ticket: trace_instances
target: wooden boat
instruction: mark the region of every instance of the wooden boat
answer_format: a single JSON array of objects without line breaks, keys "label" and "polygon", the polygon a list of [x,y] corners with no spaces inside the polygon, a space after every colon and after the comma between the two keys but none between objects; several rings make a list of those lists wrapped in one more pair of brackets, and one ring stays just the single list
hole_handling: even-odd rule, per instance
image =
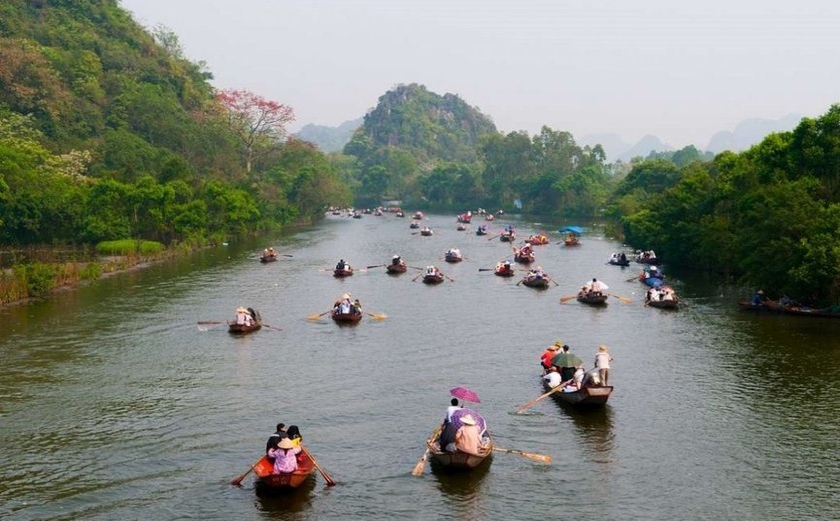
[{"label": "wooden boat", "polygon": [[[431,459],[432,469],[437,468],[446,472],[469,472],[486,464],[489,465],[492,461],[494,442],[488,431],[482,435],[487,441],[481,448],[478,454],[471,454],[459,451],[453,452],[447,452],[441,449],[439,442],[440,433],[432,439],[427,440],[427,445]],[[480,421],[479,427],[482,428],[486,426],[483,422],[483,417]]]},{"label": "wooden boat", "polygon": [[356,313],[352,312],[348,313],[341,313],[334,309],[330,314],[333,321],[344,324],[357,323],[362,319],[363,315],[362,313]]},{"label": "wooden boat", "polygon": [[760,304],[754,304],[748,300],[742,300],[737,303],[742,310],[765,312],[778,314],[827,318],[840,318],[840,312],[833,311],[829,308],[814,308],[803,306],[790,305],[786,306],[777,301],[767,300]]},{"label": "wooden boat", "polygon": [[494,270],[494,274],[501,277],[511,277],[515,275],[515,271],[510,265],[506,265],[502,263],[498,263]]},{"label": "wooden boat", "polygon": [[363,214],[357,211],[351,216],[355,219],[361,219]]},{"label": "wooden boat", "polygon": [[644,252],[640,252],[636,258],[636,262],[641,264],[654,265],[658,265],[661,263],[660,259],[653,254],[649,251]]},{"label": "wooden boat", "polygon": [[420,225],[418,221],[412,221],[409,226],[409,228],[414,229],[419,229],[420,227]]},{"label": "wooden boat", "polygon": [[229,333],[236,335],[242,335],[257,331],[262,328],[260,313],[252,308],[246,308],[242,307],[237,310],[237,314],[247,312],[250,316],[252,320],[251,324],[240,324],[235,321],[228,321]]},{"label": "wooden boat", "polygon": [[516,235],[514,231],[505,231],[500,234],[500,241],[505,242],[515,242],[515,237]]},{"label": "wooden boat", "polygon": [[576,226],[565,226],[561,228],[560,227],[559,232],[565,234],[563,241],[566,246],[576,246],[580,244],[580,237],[583,232],[583,228]]},{"label": "wooden boat", "polygon": [[576,298],[578,302],[589,305],[596,306],[603,306],[607,305],[608,295],[602,294],[578,293]]},{"label": "wooden boat", "polygon": [[353,275],[353,269],[348,266],[344,267],[346,268],[340,269],[337,268],[333,270],[333,275],[337,278],[341,278],[348,277]]},{"label": "wooden boat", "polygon": [[608,264],[612,265],[625,267],[630,265],[630,260],[625,254],[622,258],[621,254],[613,253],[608,260]]},{"label": "wooden boat", "polygon": [[465,213],[458,216],[457,217],[457,222],[460,223],[469,224],[471,221],[471,214],[469,213]]},{"label": "wooden boat", "polygon": [[645,296],[645,305],[648,306],[661,309],[678,309],[679,305],[679,299],[671,286],[662,286],[656,289],[649,289]]},{"label": "wooden boat", "polygon": [[668,300],[652,300],[646,301],[645,305],[656,308],[661,309],[678,309],[679,302],[675,295],[674,299]]},{"label": "wooden boat", "polygon": [[451,263],[457,263],[462,261],[463,257],[460,252],[461,251],[455,250],[450,250],[445,253],[444,261]]},{"label": "wooden boat", "polygon": [[479,236],[487,235],[488,233],[488,229],[486,225],[481,225],[477,228],[476,233],[476,235]]},{"label": "wooden boat", "polygon": [[265,263],[274,262],[278,260],[276,254],[273,255],[269,254],[270,255],[264,255],[260,256],[260,261],[261,263]]},{"label": "wooden boat", "polygon": [[[589,409],[603,407],[607,402],[613,390],[613,386],[598,386],[594,387],[585,387],[579,390],[571,392],[566,392],[559,390],[551,394],[555,401],[561,404],[570,406],[579,409]],[[546,391],[550,391],[552,389],[544,379],[543,384]]]},{"label": "wooden boat", "polygon": [[543,234],[536,235],[532,235],[528,238],[528,242],[532,245],[545,245],[550,243],[550,240],[547,235]]},{"label": "wooden boat", "polygon": [[656,288],[663,286],[665,277],[661,270],[655,269],[647,269],[639,274],[639,280],[648,286]]},{"label": "wooden boat", "polygon": [[494,219],[494,217],[492,213],[489,213],[485,214],[485,220],[488,221],[493,221]]},{"label": "wooden boat", "polygon": [[401,262],[397,264],[390,264],[386,265],[386,270],[387,274],[391,274],[392,275],[404,273],[407,271],[407,266],[405,262]]},{"label": "wooden boat", "polygon": [[413,215],[413,219],[418,220],[422,220],[425,216],[423,212],[422,211],[418,211]]},{"label": "wooden boat", "polygon": [[273,463],[265,456],[259,460],[254,469],[257,479],[255,486],[257,493],[267,495],[288,493],[300,487],[308,481],[313,475],[316,468],[313,461],[305,451],[303,451],[297,455],[298,467],[294,472],[277,474],[273,473],[274,467]]},{"label": "wooden boat", "polygon": [[257,331],[262,328],[261,322],[257,320],[250,325],[240,324],[233,322],[228,322],[229,328],[229,333],[237,335],[242,335]]},{"label": "wooden boat", "polygon": [[520,250],[515,250],[514,255],[514,261],[518,263],[529,264],[535,261],[535,256],[533,252],[525,253]]},{"label": "wooden boat", "polygon": [[444,282],[444,276],[441,272],[437,272],[433,274],[427,274],[429,273],[423,275],[422,282],[428,284],[438,284]]},{"label": "wooden boat", "polygon": [[549,287],[550,279],[546,274],[542,278],[532,274],[529,274],[520,282],[524,285],[533,288],[542,289],[546,289]]},{"label": "wooden boat", "polygon": [[404,212],[400,211],[397,211],[395,215],[395,216],[400,218],[404,218],[405,216]]},{"label": "wooden boat", "polygon": [[466,225],[462,224],[458,224],[456,228],[457,231],[464,231],[467,229]]},{"label": "wooden boat", "polygon": [[433,234],[433,232],[431,228],[427,227],[424,228],[420,230],[420,235],[423,236],[432,236]]}]

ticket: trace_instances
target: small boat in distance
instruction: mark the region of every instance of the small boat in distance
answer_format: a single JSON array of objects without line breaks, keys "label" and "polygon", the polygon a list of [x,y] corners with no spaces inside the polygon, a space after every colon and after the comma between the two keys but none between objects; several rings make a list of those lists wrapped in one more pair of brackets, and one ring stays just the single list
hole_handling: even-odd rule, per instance
[{"label": "small boat in distance", "polygon": [[252,308],[240,307],[236,311],[236,320],[228,322],[229,333],[237,335],[241,335],[257,331],[262,328],[260,313]]}]

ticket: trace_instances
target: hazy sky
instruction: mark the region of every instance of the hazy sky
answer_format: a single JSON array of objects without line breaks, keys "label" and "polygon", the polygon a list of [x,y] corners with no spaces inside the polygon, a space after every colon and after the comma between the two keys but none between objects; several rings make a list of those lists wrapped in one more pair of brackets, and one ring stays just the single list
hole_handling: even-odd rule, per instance
[{"label": "hazy sky", "polygon": [[542,125],[570,132],[578,139],[589,134],[615,133],[630,143],[649,133],[678,148],[691,143],[703,148],[716,130],[732,130],[741,120],[757,117],[775,120],[791,113],[817,118],[840,100],[840,0],[505,0],[121,0],[121,5],[146,27],[162,25],[176,33],[189,60],[206,62],[218,88],[246,89],[294,108],[297,117],[291,132],[308,123],[333,126],[364,115],[386,91],[399,84],[418,83],[439,94],[454,93],[492,118],[499,130],[538,132]]}]

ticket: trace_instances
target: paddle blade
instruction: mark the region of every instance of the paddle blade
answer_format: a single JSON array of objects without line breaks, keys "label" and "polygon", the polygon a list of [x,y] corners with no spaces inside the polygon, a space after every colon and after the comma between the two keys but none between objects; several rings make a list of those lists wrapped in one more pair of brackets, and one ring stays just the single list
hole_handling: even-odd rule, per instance
[{"label": "paddle blade", "polygon": [[571,295],[567,296],[561,297],[560,302],[562,304],[564,304],[571,300],[572,300],[576,298],[576,295]]},{"label": "paddle blade", "polygon": [[383,313],[365,313],[368,315],[374,320],[383,320],[387,318],[387,315]]},{"label": "paddle blade", "polygon": [[423,474],[425,467],[425,465],[429,451],[427,448],[426,450],[421,458],[415,466],[411,473],[414,476],[419,476]]},{"label": "paddle blade", "polygon": [[307,320],[316,320],[320,319],[323,316],[330,312],[331,311],[327,311],[319,314],[314,314],[307,316]]}]

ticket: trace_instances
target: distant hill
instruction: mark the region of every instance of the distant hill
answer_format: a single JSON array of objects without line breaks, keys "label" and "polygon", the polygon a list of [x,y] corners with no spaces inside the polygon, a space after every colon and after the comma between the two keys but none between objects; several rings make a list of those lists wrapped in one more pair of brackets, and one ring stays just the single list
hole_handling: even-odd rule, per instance
[{"label": "distant hill", "polygon": [[[796,127],[802,119],[800,115],[791,114],[777,120],[757,118],[744,120],[737,125],[733,131],[719,131],[714,134],[705,148],[697,148],[701,151],[708,151],[716,154],[726,150],[737,152],[745,150],[758,143],[771,133],[789,131]],[[578,140],[580,144],[592,146],[600,144],[606,153],[608,162],[619,160],[626,162],[637,156],[647,157],[651,151],[660,152],[674,150],[671,146],[662,142],[657,136],[647,135],[633,145],[626,142],[619,136],[613,133],[603,133],[584,136]]]},{"label": "distant hill", "polygon": [[777,120],[773,120],[756,118],[745,120],[738,124],[734,131],[719,131],[713,135],[706,149],[716,154],[725,150],[736,152],[744,150],[761,141],[768,135],[775,132],[782,132],[791,130],[798,125],[802,117],[793,113]]},{"label": "distant hill", "polygon": [[618,155],[617,159],[626,162],[628,162],[635,157],[646,157],[653,151],[659,152],[672,150],[674,148],[662,142],[658,137],[651,135],[646,135],[633,146],[629,149]]},{"label": "distant hill", "polygon": [[441,95],[428,91],[424,85],[415,84],[399,85],[379,98],[377,106],[365,116],[363,125],[356,130],[351,140],[345,147],[344,153],[355,156],[367,167],[377,164],[390,168],[388,157],[396,150],[408,155],[418,164],[428,170],[441,161],[467,162],[474,161],[477,156],[477,145],[481,135],[497,133],[496,127],[491,119],[456,95],[449,93]]},{"label": "distant hill", "polygon": [[350,140],[355,130],[362,125],[365,118],[361,117],[354,120],[347,121],[336,127],[330,127],[321,125],[307,124],[297,132],[294,136],[299,139],[313,143],[323,152],[327,153],[341,151]]}]

